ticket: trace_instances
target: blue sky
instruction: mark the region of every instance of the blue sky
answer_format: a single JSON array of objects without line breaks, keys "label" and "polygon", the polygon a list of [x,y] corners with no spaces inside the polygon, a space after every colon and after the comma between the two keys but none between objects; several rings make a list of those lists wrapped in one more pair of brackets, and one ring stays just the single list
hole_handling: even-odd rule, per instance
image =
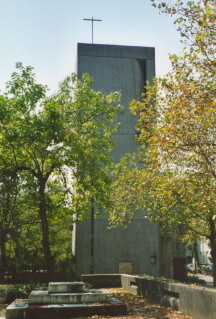
[{"label": "blue sky", "polygon": [[170,16],[163,15],[159,16],[159,10],[153,7],[151,0],[28,0],[0,0],[0,42],[1,46],[0,55],[0,88],[3,92],[5,82],[9,80],[11,73],[15,71],[15,62],[22,62],[24,66],[31,65],[35,70],[37,82],[48,85],[51,93],[55,93],[58,87],[58,83],[75,70],[77,43],[91,43],[91,23],[82,19],[94,17],[103,21],[94,23],[94,43],[101,44],[144,46],[156,47],[156,76],[162,76],[170,70],[170,64],[167,53],[181,53],[180,37]]}]

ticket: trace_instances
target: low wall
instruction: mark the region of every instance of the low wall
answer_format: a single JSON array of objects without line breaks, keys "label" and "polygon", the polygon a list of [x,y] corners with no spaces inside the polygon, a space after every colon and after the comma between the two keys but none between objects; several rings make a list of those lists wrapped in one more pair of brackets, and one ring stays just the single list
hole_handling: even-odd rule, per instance
[{"label": "low wall", "polygon": [[112,288],[117,287],[121,287],[121,274],[97,274],[93,275],[91,274],[89,275],[81,275],[81,281],[82,281],[91,285],[93,289],[94,288],[108,288],[106,287]]},{"label": "low wall", "polygon": [[75,274],[71,272],[67,272],[55,273],[50,279],[48,276],[46,272],[38,273],[40,272],[34,272],[36,273],[30,272],[22,272],[24,273],[7,274],[9,275],[2,277],[4,278],[0,278],[0,284],[23,284],[33,282],[48,283],[51,281],[73,281],[75,277]]},{"label": "low wall", "polygon": [[97,288],[106,286],[103,285],[103,280],[107,287],[110,279],[112,278],[112,285],[109,287],[121,287],[138,295],[142,296],[166,307],[169,307],[191,316],[196,319],[216,319],[216,290],[202,287],[198,287],[177,283],[171,283],[164,281],[157,281],[136,276],[115,274],[117,275],[82,275],[82,281],[90,283],[96,284]]}]

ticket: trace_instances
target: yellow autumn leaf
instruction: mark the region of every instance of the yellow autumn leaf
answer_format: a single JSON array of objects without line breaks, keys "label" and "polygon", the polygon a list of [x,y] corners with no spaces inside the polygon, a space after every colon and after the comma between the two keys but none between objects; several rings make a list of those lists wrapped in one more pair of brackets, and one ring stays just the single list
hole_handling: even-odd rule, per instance
[{"label": "yellow autumn leaf", "polygon": [[206,14],[211,15],[213,11],[211,7],[210,6],[206,6],[205,9]]}]

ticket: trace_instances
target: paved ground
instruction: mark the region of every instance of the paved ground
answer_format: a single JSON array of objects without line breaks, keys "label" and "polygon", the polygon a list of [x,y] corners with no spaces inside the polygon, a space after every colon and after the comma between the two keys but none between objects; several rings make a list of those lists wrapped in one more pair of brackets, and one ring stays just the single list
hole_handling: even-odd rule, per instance
[{"label": "paved ground", "polygon": [[213,288],[213,277],[208,275],[198,274],[199,275],[193,274],[195,275],[191,274],[187,274],[190,276],[194,276],[199,278],[200,279],[204,280],[206,283],[206,287],[211,288]]},{"label": "paved ground", "polygon": [[[112,288],[108,289],[100,289],[107,294],[107,302],[114,297],[118,299],[127,304],[128,314],[123,316],[114,317],[94,316],[86,318],[76,318],[79,319],[193,319],[193,318],[182,313],[177,311],[175,311],[170,308],[166,308],[160,305],[154,303],[146,299],[133,294],[121,288]],[[0,308],[0,319],[5,319],[5,310],[2,308]],[[2,306],[4,305],[0,305],[0,307]]]},{"label": "paved ground", "polygon": [[[114,289],[103,289],[108,295],[117,297],[127,304],[128,308],[128,314],[125,316],[120,316],[115,318],[109,317],[109,319],[151,319],[193,319],[192,317],[188,316],[177,311],[175,311],[169,308],[165,308],[157,304],[151,302],[141,297],[132,294],[120,288]],[[206,287],[213,288],[213,277],[198,274],[198,278],[206,281]],[[8,306],[5,304],[3,304],[3,298],[1,298],[2,291],[4,290],[0,289],[0,319],[5,319],[5,308]],[[108,317],[94,316],[90,318],[79,318],[82,319],[108,319]]]},{"label": "paved ground", "polygon": [[206,287],[211,288],[213,288],[213,277],[211,276],[202,275],[198,274],[198,278],[206,281]]}]

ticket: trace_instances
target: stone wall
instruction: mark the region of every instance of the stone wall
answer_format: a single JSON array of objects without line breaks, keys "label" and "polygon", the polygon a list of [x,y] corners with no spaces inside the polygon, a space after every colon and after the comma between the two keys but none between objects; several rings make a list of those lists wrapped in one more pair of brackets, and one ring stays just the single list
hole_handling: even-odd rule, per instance
[{"label": "stone wall", "polygon": [[[203,287],[197,287],[184,284],[166,282],[166,281],[146,279],[140,277],[122,274],[112,275],[112,288],[114,283],[114,278],[116,281],[116,287],[119,283],[119,286],[140,296],[142,296],[166,307],[170,307],[171,308],[187,314],[195,319],[215,319],[216,315],[216,290]],[[82,281],[95,283],[98,286],[103,287],[103,278],[107,283],[110,275],[82,275]]]}]

